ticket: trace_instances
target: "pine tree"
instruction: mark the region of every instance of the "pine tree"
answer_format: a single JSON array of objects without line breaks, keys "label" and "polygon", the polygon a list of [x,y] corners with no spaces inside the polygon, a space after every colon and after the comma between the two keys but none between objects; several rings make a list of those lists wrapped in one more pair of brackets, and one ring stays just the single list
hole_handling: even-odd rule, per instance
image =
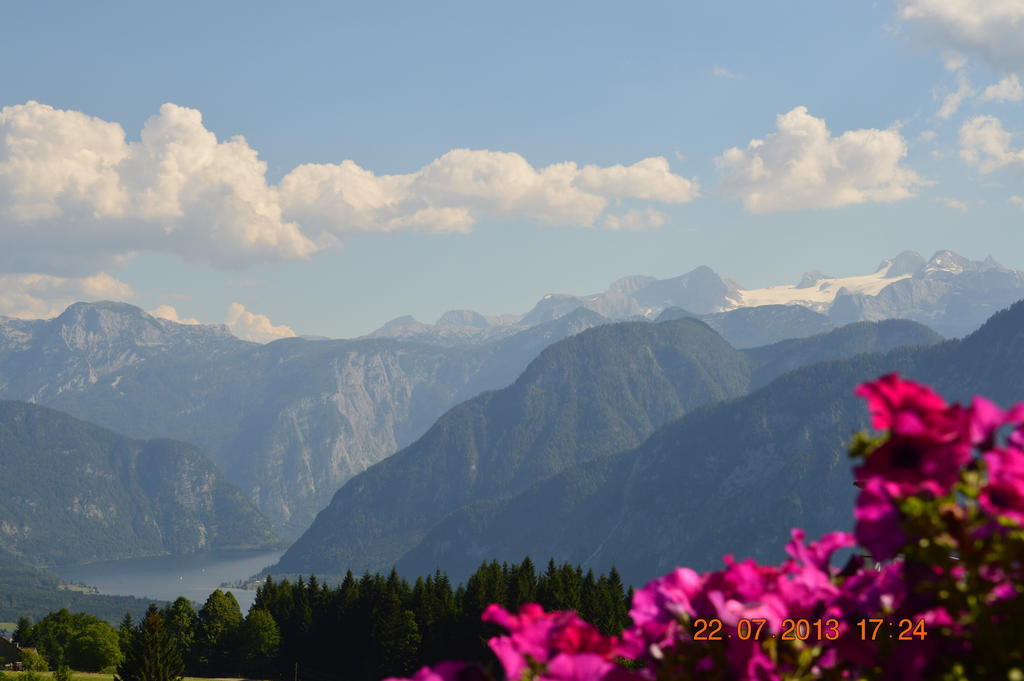
[{"label": "pine tree", "polygon": [[126,612],[119,625],[118,634],[119,645],[123,655],[127,650],[131,643],[134,629],[134,621],[130,612]]},{"label": "pine tree", "polygon": [[139,626],[134,629],[122,663],[118,666],[114,681],[182,681],[184,674],[184,666],[178,646],[170,633],[166,629],[164,621],[155,605],[151,605]]},{"label": "pine tree", "polygon": [[24,647],[25,646],[31,645],[31,633],[32,625],[31,620],[27,617],[23,616],[19,618],[13,637],[14,642]]}]

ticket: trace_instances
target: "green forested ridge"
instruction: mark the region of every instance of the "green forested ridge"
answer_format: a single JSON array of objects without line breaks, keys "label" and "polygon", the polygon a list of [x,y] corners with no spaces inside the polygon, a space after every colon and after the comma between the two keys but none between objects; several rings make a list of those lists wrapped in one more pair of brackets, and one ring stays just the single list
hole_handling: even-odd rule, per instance
[{"label": "green forested ridge", "polygon": [[776,561],[792,527],[803,527],[811,537],[852,526],[851,506],[855,492],[845,449],[852,433],[868,425],[866,405],[852,393],[857,384],[893,370],[933,385],[949,398],[965,400],[982,393],[1005,405],[1024,399],[1024,302],[993,316],[982,328],[964,340],[820,363],[789,372],[740,400],[706,406],[669,423],[637,448],[579,464],[508,499],[482,502],[449,515],[397,564],[408,573],[441,567],[457,578],[484,554],[502,560],[525,548],[596,568],[615,563],[629,583],[641,583],[681,564],[704,570],[716,566],[725,553]]},{"label": "green forested ridge", "polygon": [[40,566],[241,547],[266,547],[278,544],[267,521],[235,487],[224,481],[215,466],[193,446],[170,440],[137,441],[51,409],[27,403],[0,401],[0,457],[4,473],[0,478],[0,547],[19,561]]},{"label": "green forested ridge", "polygon": [[[754,357],[733,349],[705,323],[690,318],[656,323],[630,323],[601,326],[550,346],[511,387],[476,397],[448,411],[421,440],[345,484],[306,534],[290,548],[274,571],[337,573],[347,569],[384,569],[395,563],[435,525],[463,505],[480,503],[468,515],[478,524],[497,499],[511,495],[578,462],[619,452],[638,444],[661,425],[701,405],[746,394],[754,378],[788,371],[792,366],[829,356],[886,350],[900,343],[928,344],[938,336],[917,323],[864,323],[853,331],[839,330],[806,339],[801,345],[772,348]],[[489,548],[465,558],[473,564],[490,557]],[[457,569],[464,575],[470,564],[462,561]],[[558,532],[559,523],[550,523],[549,531]],[[502,559],[515,559],[508,551],[501,552]],[[594,504],[593,513],[603,513],[601,504]],[[574,553],[574,561],[587,558]]]}]

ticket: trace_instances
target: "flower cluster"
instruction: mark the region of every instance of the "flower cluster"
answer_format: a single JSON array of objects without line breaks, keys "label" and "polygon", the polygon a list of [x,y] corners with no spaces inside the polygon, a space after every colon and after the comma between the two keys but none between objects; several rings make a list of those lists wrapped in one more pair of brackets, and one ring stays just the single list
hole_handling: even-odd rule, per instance
[{"label": "flower cluster", "polygon": [[[808,544],[802,531],[793,529],[787,559],[776,566],[725,556],[723,569],[703,574],[681,567],[635,591],[631,612],[632,626],[619,637],[605,636],[571,612],[546,612],[537,604],[525,604],[515,615],[494,604],[482,616],[510,632],[489,642],[510,681],[647,681],[713,679],[780,681],[784,679],[1024,679],[1024,404],[1005,410],[978,396],[967,406],[948,403],[928,387],[891,374],[856,388],[866,400],[877,436],[858,435],[851,446],[858,495],[854,511],[855,534],[836,532]],[[471,681],[481,671],[452,662],[419,671],[414,681]],[[830,565],[836,551],[854,551],[843,569]]]}]

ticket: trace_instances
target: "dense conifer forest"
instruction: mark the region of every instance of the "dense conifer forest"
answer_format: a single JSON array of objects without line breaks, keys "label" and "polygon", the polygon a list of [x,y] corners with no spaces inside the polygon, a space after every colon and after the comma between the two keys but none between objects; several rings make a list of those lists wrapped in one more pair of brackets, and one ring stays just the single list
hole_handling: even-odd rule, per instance
[{"label": "dense conifer forest", "polygon": [[441,571],[410,583],[393,570],[388,574],[346,575],[340,583],[331,586],[315,578],[275,581],[270,576],[259,586],[255,602],[244,617],[233,594],[216,589],[198,610],[184,597],[162,608],[153,605],[142,619],[126,614],[118,630],[92,616],[64,611],[53,613],[34,625],[22,620],[16,637],[21,645],[37,647],[52,669],[65,665],[87,671],[117,666],[119,678],[129,681],[140,674],[141,665],[163,660],[171,679],[181,670],[188,676],[361,681],[408,675],[420,667],[448,659],[467,659],[492,667],[496,664],[485,642],[500,631],[495,625],[482,623],[479,615],[493,602],[512,610],[527,602],[538,602],[547,609],[572,609],[607,633],[618,633],[627,625],[631,589],[626,589],[616,571],[598,575],[567,563],[559,565],[552,560],[540,571],[528,557],[518,564],[484,563],[466,582],[455,587]]}]

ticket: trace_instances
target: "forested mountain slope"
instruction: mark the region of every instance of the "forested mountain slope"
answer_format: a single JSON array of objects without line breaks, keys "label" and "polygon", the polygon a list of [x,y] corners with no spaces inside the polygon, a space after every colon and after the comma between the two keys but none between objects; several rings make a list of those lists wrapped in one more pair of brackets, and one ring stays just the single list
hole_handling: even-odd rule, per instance
[{"label": "forested mountain slope", "polygon": [[775,375],[800,364],[800,354],[812,359],[831,353],[858,353],[889,349],[896,343],[929,344],[938,338],[934,332],[912,322],[879,326],[868,323],[852,331],[839,330],[810,339],[803,345],[766,349],[754,360],[729,345],[706,324],[692,318],[652,324],[639,322],[602,326],[556,344],[544,351],[511,387],[479,396],[450,410],[417,442],[345,484],[303,537],[288,551],[274,571],[335,573],[347,570],[386,569],[421,539],[433,526],[462,505],[508,496],[579,462],[633,447],[663,424],[702,405],[741,396],[749,390],[753,377]]},{"label": "forested mountain slope", "polygon": [[508,499],[484,501],[449,515],[398,563],[401,570],[409,573],[441,567],[457,577],[477,564],[482,556],[509,559],[526,553],[600,566],[617,565],[626,579],[636,584],[682,564],[704,569],[718,564],[723,553],[776,560],[791,527],[802,527],[812,536],[853,526],[849,511],[855,492],[845,449],[852,433],[867,426],[867,409],[852,389],[859,383],[893,370],[932,384],[948,396],[965,400],[978,392],[1006,404],[1024,399],[1024,302],[992,317],[982,328],[964,340],[821,363],[791,371],[745,397],[696,410],[663,427],[637,448],[585,461]]},{"label": "forested mountain slope", "polygon": [[193,446],[174,440],[134,440],[51,409],[22,402],[0,401],[0,548],[21,561],[35,565],[55,565],[163,554],[179,554],[218,549],[270,547],[278,543],[267,521],[235,486],[225,481],[215,466]]}]

